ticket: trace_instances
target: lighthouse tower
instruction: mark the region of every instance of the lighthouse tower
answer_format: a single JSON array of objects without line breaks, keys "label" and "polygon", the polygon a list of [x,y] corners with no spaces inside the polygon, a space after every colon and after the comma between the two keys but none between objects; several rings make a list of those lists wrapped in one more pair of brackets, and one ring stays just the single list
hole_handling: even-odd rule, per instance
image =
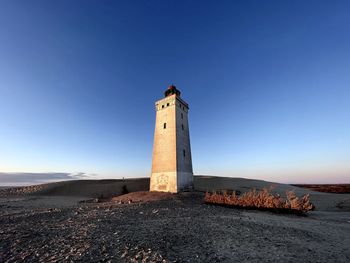
[{"label": "lighthouse tower", "polygon": [[165,97],[155,103],[156,117],[153,152],[152,168],[152,172],[150,184],[150,191],[154,191],[171,192],[175,193],[185,190],[192,189],[193,183],[193,174],[190,143],[188,119],[188,112],[189,108],[187,103],[180,97],[180,91],[172,84],[165,92]]}]

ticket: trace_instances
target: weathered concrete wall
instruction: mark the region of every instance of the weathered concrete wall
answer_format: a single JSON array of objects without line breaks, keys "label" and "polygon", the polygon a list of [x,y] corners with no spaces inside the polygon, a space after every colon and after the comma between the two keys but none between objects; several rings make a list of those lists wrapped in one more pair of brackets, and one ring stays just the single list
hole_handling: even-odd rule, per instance
[{"label": "weathered concrete wall", "polygon": [[150,191],[154,191],[169,192],[175,193],[178,192],[177,183],[177,174],[174,170],[174,172],[172,172],[152,173],[150,184]]},{"label": "weathered concrete wall", "polygon": [[185,189],[192,188],[193,184],[193,177],[192,162],[190,142],[189,132],[188,111],[188,106],[183,100],[178,100],[176,104],[176,134],[177,170],[177,182],[179,190],[183,190]]},{"label": "weathered concrete wall", "polygon": [[188,104],[174,94],[156,102],[156,119],[154,139],[152,166],[152,173],[150,187],[151,192],[152,191],[177,192],[187,188],[191,188],[193,184],[193,177],[191,153],[188,123]]},{"label": "weathered concrete wall", "polygon": [[156,117],[153,152],[152,167],[152,173],[150,187],[151,192],[152,191],[177,192],[176,173],[176,122],[175,115],[176,117],[175,95],[173,95],[156,102]]}]

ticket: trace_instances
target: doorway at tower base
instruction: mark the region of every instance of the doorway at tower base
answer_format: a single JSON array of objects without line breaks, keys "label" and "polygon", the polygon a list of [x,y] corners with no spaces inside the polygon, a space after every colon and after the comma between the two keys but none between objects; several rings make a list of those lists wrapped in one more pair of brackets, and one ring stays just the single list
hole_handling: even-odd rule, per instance
[{"label": "doorway at tower base", "polygon": [[192,190],[193,188],[193,175],[192,173],[180,172],[163,172],[161,173],[152,173],[150,184],[150,191],[168,192],[175,193],[179,193],[177,192]]}]

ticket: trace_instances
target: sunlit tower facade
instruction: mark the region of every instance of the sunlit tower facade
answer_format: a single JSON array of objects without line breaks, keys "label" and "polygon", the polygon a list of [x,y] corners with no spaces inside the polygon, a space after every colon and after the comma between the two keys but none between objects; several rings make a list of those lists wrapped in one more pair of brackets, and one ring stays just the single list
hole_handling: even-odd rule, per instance
[{"label": "sunlit tower facade", "polygon": [[189,130],[188,114],[189,108],[188,104],[180,97],[181,92],[172,84],[164,93],[165,97],[155,103],[156,117],[154,139],[152,165],[152,172],[150,184],[150,191],[159,191],[176,193],[182,191],[193,189],[193,173],[191,153]]}]

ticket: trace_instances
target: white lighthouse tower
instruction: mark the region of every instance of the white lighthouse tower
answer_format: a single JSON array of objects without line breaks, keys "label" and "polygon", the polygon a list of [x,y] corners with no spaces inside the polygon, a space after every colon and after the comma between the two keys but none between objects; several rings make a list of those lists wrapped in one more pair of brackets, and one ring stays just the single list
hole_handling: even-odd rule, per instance
[{"label": "white lighthouse tower", "polygon": [[192,189],[193,183],[193,174],[191,152],[189,133],[188,116],[188,112],[189,108],[187,103],[180,97],[180,92],[175,86],[171,85],[165,92],[165,97],[155,103],[156,115],[152,167],[152,172],[150,184],[150,191],[154,191],[171,192],[175,193],[185,190]]}]

